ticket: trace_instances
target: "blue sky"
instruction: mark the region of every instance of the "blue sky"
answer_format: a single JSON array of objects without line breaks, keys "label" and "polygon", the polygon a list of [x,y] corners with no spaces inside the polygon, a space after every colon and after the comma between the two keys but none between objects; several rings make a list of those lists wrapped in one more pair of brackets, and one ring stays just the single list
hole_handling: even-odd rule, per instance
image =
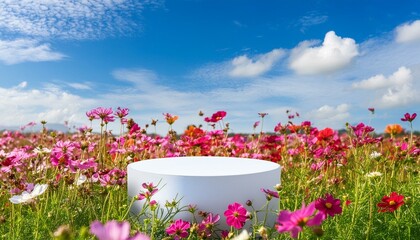
[{"label": "blue sky", "polygon": [[[248,1],[190,0],[186,1],[92,0],[24,0],[18,1],[0,0],[0,126],[20,126],[32,121],[46,120],[49,124],[67,121],[76,126],[89,125],[85,112],[96,107],[128,107],[131,111],[129,115],[142,125],[159,118],[158,132],[163,133],[167,130],[162,113],[169,113],[181,116],[173,128],[181,132],[187,125],[204,123],[197,113],[201,110],[208,116],[221,109],[228,112],[226,119],[234,132],[253,132],[252,127],[260,112],[268,113],[264,125],[265,131],[272,131],[277,122],[287,123],[287,110],[300,115],[294,122],[309,120],[317,127],[345,128],[345,124],[369,123],[380,133],[388,123],[399,123],[408,128],[407,124],[400,121],[404,113],[420,112],[420,2],[416,1]],[[369,106],[376,109],[373,117],[368,110]],[[109,125],[111,129],[120,129],[117,123]],[[413,125],[419,131],[420,125],[417,119]]]}]

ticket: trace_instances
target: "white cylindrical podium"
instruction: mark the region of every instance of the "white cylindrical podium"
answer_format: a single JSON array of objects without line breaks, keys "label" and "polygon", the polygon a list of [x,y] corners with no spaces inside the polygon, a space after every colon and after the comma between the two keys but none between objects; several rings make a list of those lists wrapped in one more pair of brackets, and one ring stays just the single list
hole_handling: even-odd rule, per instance
[{"label": "white cylindrical podium", "polygon": [[[261,188],[273,190],[273,187],[280,182],[280,165],[269,161],[243,158],[223,157],[176,157],[174,158],[165,158],[146,160],[128,164],[128,194],[130,199],[139,194],[142,189],[142,183],[152,183],[156,184],[160,182],[160,186],[164,186],[151,198],[163,206],[168,201],[172,201],[175,197],[182,198],[179,206],[196,205],[198,210],[219,214],[221,218],[220,225],[223,229],[227,225],[223,214],[229,205],[235,202],[242,203],[249,211],[253,210],[245,205],[247,200],[251,200],[255,209],[260,209],[266,202],[266,197]],[[136,201],[131,210],[134,215],[139,212],[144,201]],[[269,202],[269,209],[274,211],[278,210],[278,199],[274,198]],[[178,215],[177,218],[181,218],[185,220],[190,221],[192,217],[190,213],[185,212]],[[267,226],[273,225],[276,218],[275,214],[269,214]],[[263,215],[258,218],[262,219]]]}]

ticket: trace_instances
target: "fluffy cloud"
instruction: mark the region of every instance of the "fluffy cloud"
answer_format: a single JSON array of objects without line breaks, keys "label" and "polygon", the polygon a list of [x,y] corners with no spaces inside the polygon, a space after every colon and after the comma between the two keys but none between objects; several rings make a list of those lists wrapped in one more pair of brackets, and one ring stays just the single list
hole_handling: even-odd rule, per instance
[{"label": "fluffy cloud", "polygon": [[314,120],[317,124],[317,126],[324,127],[332,127],[339,128],[344,126],[345,121],[346,119],[347,121],[350,116],[349,109],[350,108],[348,104],[341,104],[337,106],[336,107],[328,105],[324,105],[318,109],[314,110],[309,113],[310,119],[314,119]]},{"label": "fluffy cloud", "polygon": [[342,38],[336,35],[334,31],[331,31],[326,34],[323,42],[321,46],[313,47],[314,43],[315,42],[305,41],[299,44],[296,48],[292,50],[289,67],[299,74],[306,75],[332,72],[342,68],[349,64],[353,58],[359,54],[357,45],[353,39],[349,38]]},{"label": "fluffy cloud", "polygon": [[275,49],[267,53],[259,55],[252,59],[245,55],[240,56],[235,58],[230,62],[233,68],[229,73],[230,76],[235,77],[254,77],[263,74],[271,69],[274,63],[278,61],[284,54],[284,50],[279,49]]},{"label": "fluffy cloud", "polygon": [[29,61],[35,62],[48,61],[54,61],[59,60],[65,57],[62,53],[51,51],[49,44],[40,44],[37,40],[23,39],[18,39],[16,40],[8,41],[4,41],[0,40],[0,60],[4,63],[9,65]]},{"label": "fluffy cloud", "polygon": [[376,106],[384,108],[388,108],[402,106],[420,101],[420,98],[416,92],[416,89],[413,85],[413,76],[412,71],[408,68],[404,67],[400,67],[396,72],[387,77],[382,74],[377,75],[365,80],[358,82],[353,83],[353,88],[356,89],[374,90],[377,94],[372,94],[372,96],[376,96],[377,99],[373,100]]},{"label": "fluffy cloud", "polygon": [[390,87],[395,87],[409,84],[412,80],[413,76],[412,78],[411,70],[405,67],[400,67],[398,70],[388,77],[386,77],[382,74],[376,75],[365,80],[359,81],[361,82],[356,82],[352,84],[353,88],[366,89],[378,89]]},{"label": "fluffy cloud", "polygon": [[0,30],[29,36],[46,37],[53,37],[77,39],[96,38],[106,35],[123,34],[139,27],[136,23],[129,20],[128,16],[140,13],[146,4],[159,4],[159,1],[150,1],[142,2],[135,0],[100,1],[94,0],[86,0],[82,1],[76,0],[46,0],[42,1],[24,0],[17,1],[11,0],[0,0]]},{"label": "fluffy cloud", "polygon": [[389,88],[385,94],[382,97],[378,103],[379,106],[384,107],[394,107],[403,106],[412,103],[419,102],[420,98],[419,97],[418,92],[417,92],[411,88],[411,84],[405,84],[405,85],[393,87],[394,88]]},{"label": "fluffy cloud", "polygon": [[40,122],[41,120],[45,120],[49,123],[62,123],[65,121],[75,122],[79,123],[85,120],[84,112],[95,106],[93,100],[68,93],[57,88],[53,89],[28,89],[28,85],[27,82],[23,82],[16,86],[9,88],[4,88],[0,87],[0,112],[2,113],[0,119],[0,125],[11,125],[9,124],[23,125],[31,121]]},{"label": "fluffy cloud", "polygon": [[409,42],[420,41],[420,20],[416,20],[416,21],[409,23],[404,24],[396,28],[396,41],[400,43]]}]

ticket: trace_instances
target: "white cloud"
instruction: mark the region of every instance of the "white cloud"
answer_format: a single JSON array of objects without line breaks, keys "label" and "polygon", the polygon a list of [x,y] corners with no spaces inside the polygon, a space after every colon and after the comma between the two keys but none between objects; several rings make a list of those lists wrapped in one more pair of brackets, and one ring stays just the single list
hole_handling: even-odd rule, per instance
[{"label": "white cloud", "polygon": [[303,16],[298,20],[298,24],[296,24],[302,28],[299,29],[303,32],[309,27],[314,25],[318,25],[323,23],[327,21],[328,20],[328,16],[324,15],[320,15],[319,13],[315,12],[309,12],[307,15]]},{"label": "white cloud", "polygon": [[376,75],[368,79],[357,82],[356,82],[352,84],[353,88],[366,89],[378,89],[390,87],[395,87],[408,84],[412,81],[413,77],[412,78],[411,70],[405,67],[400,67],[398,70],[388,77],[386,77],[382,74]]},{"label": "white cloud", "polygon": [[50,61],[56,61],[61,59],[65,57],[62,53],[51,51],[49,44],[40,44],[38,41],[29,39],[15,39],[17,40],[8,41],[0,40],[0,61],[8,65],[20,63],[29,61],[33,62]]},{"label": "white cloud", "polygon": [[235,77],[255,77],[265,73],[271,69],[274,63],[278,61],[284,54],[284,50],[280,49],[275,49],[267,53],[259,55],[252,59],[245,55],[240,56],[235,58],[230,62],[233,68],[229,73],[230,76]]},{"label": "white cloud", "polygon": [[77,90],[90,90],[91,88],[90,83],[73,83],[69,82],[71,83],[67,83],[67,85]]},{"label": "white cloud", "polygon": [[396,41],[400,43],[409,42],[420,41],[420,20],[416,20],[416,21],[410,23],[406,23],[396,28]]},{"label": "white cloud", "polygon": [[158,77],[155,72],[152,71],[147,69],[120,69],[112,72],[113,77],[117,79],[118,80],[127,81],[133,83],[135,86],[144,91],[155,88],[157,87],[154,82],[158,79]]},{"label": "white cloud", "polygon": [[336,35],[334,31],[330,31],[325,36],[322,46],[312,47],[315,42],[304,41],[292,50],[289,67],[299,74],[305,75],[318,74],[333,72],[348,65],[355,56],[359,55],[358,47],[354,40],[350,38],[342,38]]},{"label": "white cloud", "polygon": [[341,104],[337,106],[324,105],[317,109],[310,112],[309,116],[311,120],[313,119],[316,124],[316,126],[325,127],[332,127],[337,128],[344,127],[345,121],[349,119],[350,115],[349,111],[350,107],[348,104]]},{"label": "white cloud", "polygon": [[63,123],[64,121],[77,122],[77,123],[84,122],[85,118],[84,113],[85,112],[94,106],[94,101],[87,98],[83,98],[79,96],[67,93],[58,89],[51,90],[45,89],[27,89],[29,85],[25,82],[21,82],[17,87],[5,88],[0,87],[0,125],[8,125],[12,124],[20,126],[32,121],[39,122],[44,119],[49,123]]},{"label": "white cloud", "polygon": [[420,98],[420,97],[416,91],[411,88],[411,84],[405,84],[401,86],[396,86],[392,88],[389,88],[385,94],[382,97],[378,103],[379,106],[388,108],[391,107],[395,107],[402,106],[406,105],[410,103],[414,103],[419,102]]},{"label": "white cloud", "polygon": [[7,32],[21,34],[27,36],[68,38],[73,39],[86,39],[102,37],[105,35],[123,34],[139,28],[138,24],[130,20],[128,16],[139,14],[144,8],[146,4],[158,5],[161,1],[150,1],[142,2],[135,0],[109,0],[105,1],[91,0],[42,0],[38,1],[28,0],[0,0],[0,29]]},{"label": "white cloud", "polygon": [[353,83],[352,85],[354,89],[375,90],[370,95],[376,97],[373,101],[376,106],[383,108],[389,108],[407,105],[415,103],[420,101],[420,97],[417,92],[416,88],[413,84],[414,77],[411,69],[405,67],[401,67],[387,78],[382,74],[377,75],[365,80]]}]

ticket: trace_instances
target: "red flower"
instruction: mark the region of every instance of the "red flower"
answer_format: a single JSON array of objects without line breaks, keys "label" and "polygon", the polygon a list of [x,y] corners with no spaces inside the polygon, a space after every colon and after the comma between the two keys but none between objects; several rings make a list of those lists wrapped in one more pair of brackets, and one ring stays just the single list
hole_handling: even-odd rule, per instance
[{"label": "red flower", "polygon": [[392,212],[394,211],[404,204],[404,196],[399,194],[395,192],[393,192],[389,195],[391,196],[385,196],[382,198],[382,202],[378,203],[377,205],[379,208],[378,212]]},{"label": "red flower", "polygon": [[219,111],[215,113],[214,113],[211,118],[207,117],[203,120],[209,123],[212,122],[210,123],[215,123],[223,119],[227,114],[225,111]]},{"label": "red flower", "polygon": [[417,114],[415,113],[414,112],[411,116],[409,113],[406,113],[404,116],[404,118],[401,118],[401,121],[406,121],[411,122],[416,118]]},{"label": "red flower", "polygon": [[319,132],[317,138],[320,140],[326,140],[331,137],[334,136],[334,130],[330,128],[326,128],[320,131]]},{"label": "red flower", "polygon": [[325,215],[325,218],[328,215],[332,217],[337,214],[341,214],[342,212],[341,203],[340,199],[336,199],[330,194],[326,194],[325,198],[320,198],[315,201],[315,208],[321,212]]},{"label": "red flower", "polygon": [[245,207],[244,207],[240,204],[236,202],[235,203],[228,205],[228,209],[224,212],[224,216],[226,217],[226,221],[229,226],[232,226],[237,229],[241,229],[244,225],[247,219],[247,211]]}]

